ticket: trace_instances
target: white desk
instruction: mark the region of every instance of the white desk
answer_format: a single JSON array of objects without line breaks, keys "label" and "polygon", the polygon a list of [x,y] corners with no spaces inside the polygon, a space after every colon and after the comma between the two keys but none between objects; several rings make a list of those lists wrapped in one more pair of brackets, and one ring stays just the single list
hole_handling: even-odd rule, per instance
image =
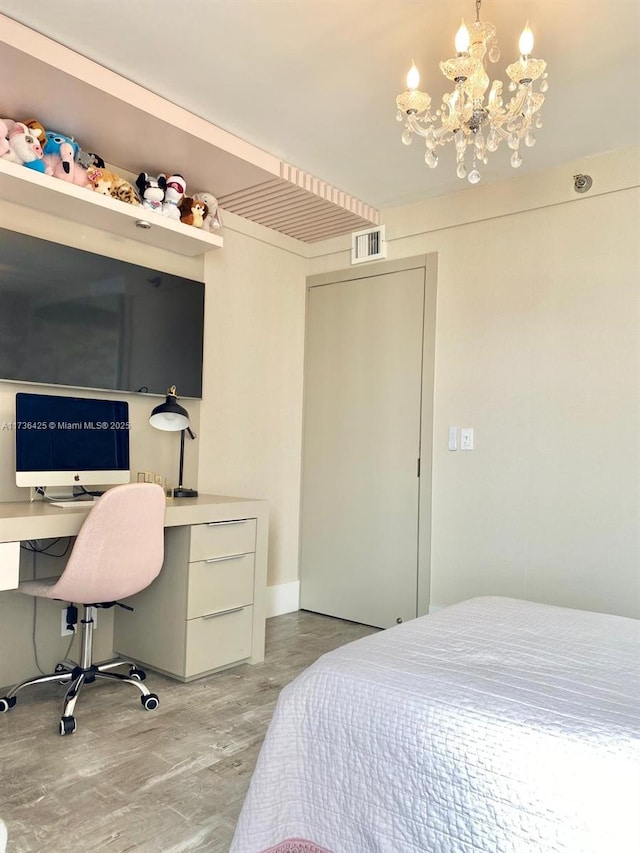
[{"label": "white desk", "polygon": [[[268,530],[268,506],[266,501],[224,496],[201,495],[192,499],[168,499],[165,517],[165,562],[157,581],[136,597],[134,618],[127,620],[119,631],[117,618],[114,634],[114,650],[126,654],[181,680],[188,680],[242,660],[257,663],[264,659],[265,610]],[[84,508],[60,508],[40,501],[0,503],[0,590],[16,589],[19,581],[20,542],[30,540],[76,536],[92,504]],[[215,648],[229,647],[228,652],[211,659],[200,653],[200,646],[211,646],[208,636],[215,624]],[[173,646],[163,651],[153,637],[173,636]],[[162,619],[153,626],[155,610],[162,608]],[[211,564],[211,571],[203,573],[204,563]],[[198,610],[188,596],[198,599]],[[162,653],[157,662],[154,657],[158,648]]]}]

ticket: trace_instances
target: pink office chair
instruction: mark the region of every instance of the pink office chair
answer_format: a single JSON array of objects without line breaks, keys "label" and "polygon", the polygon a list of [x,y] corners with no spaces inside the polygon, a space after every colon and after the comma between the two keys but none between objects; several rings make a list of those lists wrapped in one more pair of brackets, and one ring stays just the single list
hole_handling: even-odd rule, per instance
[{"label": "pink office chair", "polygon": [[[12,688],[6,697],[0,699],[0,712],[6,712],[15,706],[17,692],[28,686],[49,682],[70,683],[65,696],[59,734],[71,734],[77,729],[73,713],[82,685],[100,678],[126,682],[140,689],[142,706],[148,710],[157,709],[160,700],[141,683],[147,675],[131,661],[117,660],[95,666],[92,660],[93,607],[109,607],[147,587],[160,572],[164,555],[164,524],[165,498],[163,488],[154,484],[135,483],[115,487],[107,491],[92,508],[82,526],[64,571],[60,577],[21,582],[17,591],[29,595],[61,600],[84,605],[82,625],[81,664],[58,664],[54,673],[25,680]],[[123,664],[131,667],[128,676],[108,671]]]}]

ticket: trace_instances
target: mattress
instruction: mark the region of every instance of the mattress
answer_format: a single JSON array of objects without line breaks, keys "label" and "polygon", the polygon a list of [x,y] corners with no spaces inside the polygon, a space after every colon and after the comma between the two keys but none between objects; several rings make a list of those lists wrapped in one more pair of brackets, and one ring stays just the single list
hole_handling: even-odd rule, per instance
[{"label": "mattress", "polygon": [[640,621],[502,598],[476,598],[365,638],[323,656],[282,691],[245,800],[230,853],[324,848],[335,853],[561,853],[638,853],[640,845]]}]

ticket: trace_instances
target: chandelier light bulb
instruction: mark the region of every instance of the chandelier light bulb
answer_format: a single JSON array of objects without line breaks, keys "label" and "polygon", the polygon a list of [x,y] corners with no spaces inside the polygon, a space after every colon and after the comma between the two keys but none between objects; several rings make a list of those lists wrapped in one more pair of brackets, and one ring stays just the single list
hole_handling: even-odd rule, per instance
[{"label": "chandelier light bulb", "polygon": [[470,36],[463,18],[462,20],[461,25],[455,36],[455,47],[458,54],[468,53],[470,45]]},{"label": "chandelier light bulb", "polygon": [[415,64],[412,59],[412,64],[406,78],[406,84],[408,89],[412,91],[417,89],[419,85],[420,81],[420,75],[418,70]]},{"label": "chandelier light bulb", "polygon": [[534,42],[534,38],[528,22],[527,23],[519,38],[519,48],[521,56],[529,56],[532,52]]}]

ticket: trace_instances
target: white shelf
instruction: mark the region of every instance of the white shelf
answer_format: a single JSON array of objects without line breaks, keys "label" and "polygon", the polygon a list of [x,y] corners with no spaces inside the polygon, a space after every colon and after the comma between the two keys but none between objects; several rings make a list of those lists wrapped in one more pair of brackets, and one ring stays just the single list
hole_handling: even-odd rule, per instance
[{"label": "white shelf", "polygon": [[[140,206],[130,205],[93,191],[0,159],[0,197],[6,201],[37,209],[77,223],[92,227],[187,256],[195,256],[223,246],[223,240],[220,235],[206,231],[169,219]],[[146,230],[136,224],[141,221],[148,222],[151,227]]]},{"label": "white shelf", "polygon": [[[302,241],[311,242],[379,224],[379,212],[369,205],[291,165],[132,82],[7,17],[0,14],[0,66],[4,78],[12,82],[2,92],[2,116],[17,119],[35,117],[46,127],[73,136],[85,151],[97,153],[125,174],[177,171],[185,177],[189,196],[201,190],[212,193],[226,210]],[[174,233],[168,221],[165,228],[156,228],[135,238],[186,254],[198,254],[219,246],[219,236],[205,232],[185,244],[185,250],[168,244]],[[115,219],[110,230],[130,236],[130,211]],[[198,231],[190,226],[177,225],[176,237],[185,228]],[[108,229],[96,213],[96,226]],[[84,223],[86,207],[80,215]]]}]

